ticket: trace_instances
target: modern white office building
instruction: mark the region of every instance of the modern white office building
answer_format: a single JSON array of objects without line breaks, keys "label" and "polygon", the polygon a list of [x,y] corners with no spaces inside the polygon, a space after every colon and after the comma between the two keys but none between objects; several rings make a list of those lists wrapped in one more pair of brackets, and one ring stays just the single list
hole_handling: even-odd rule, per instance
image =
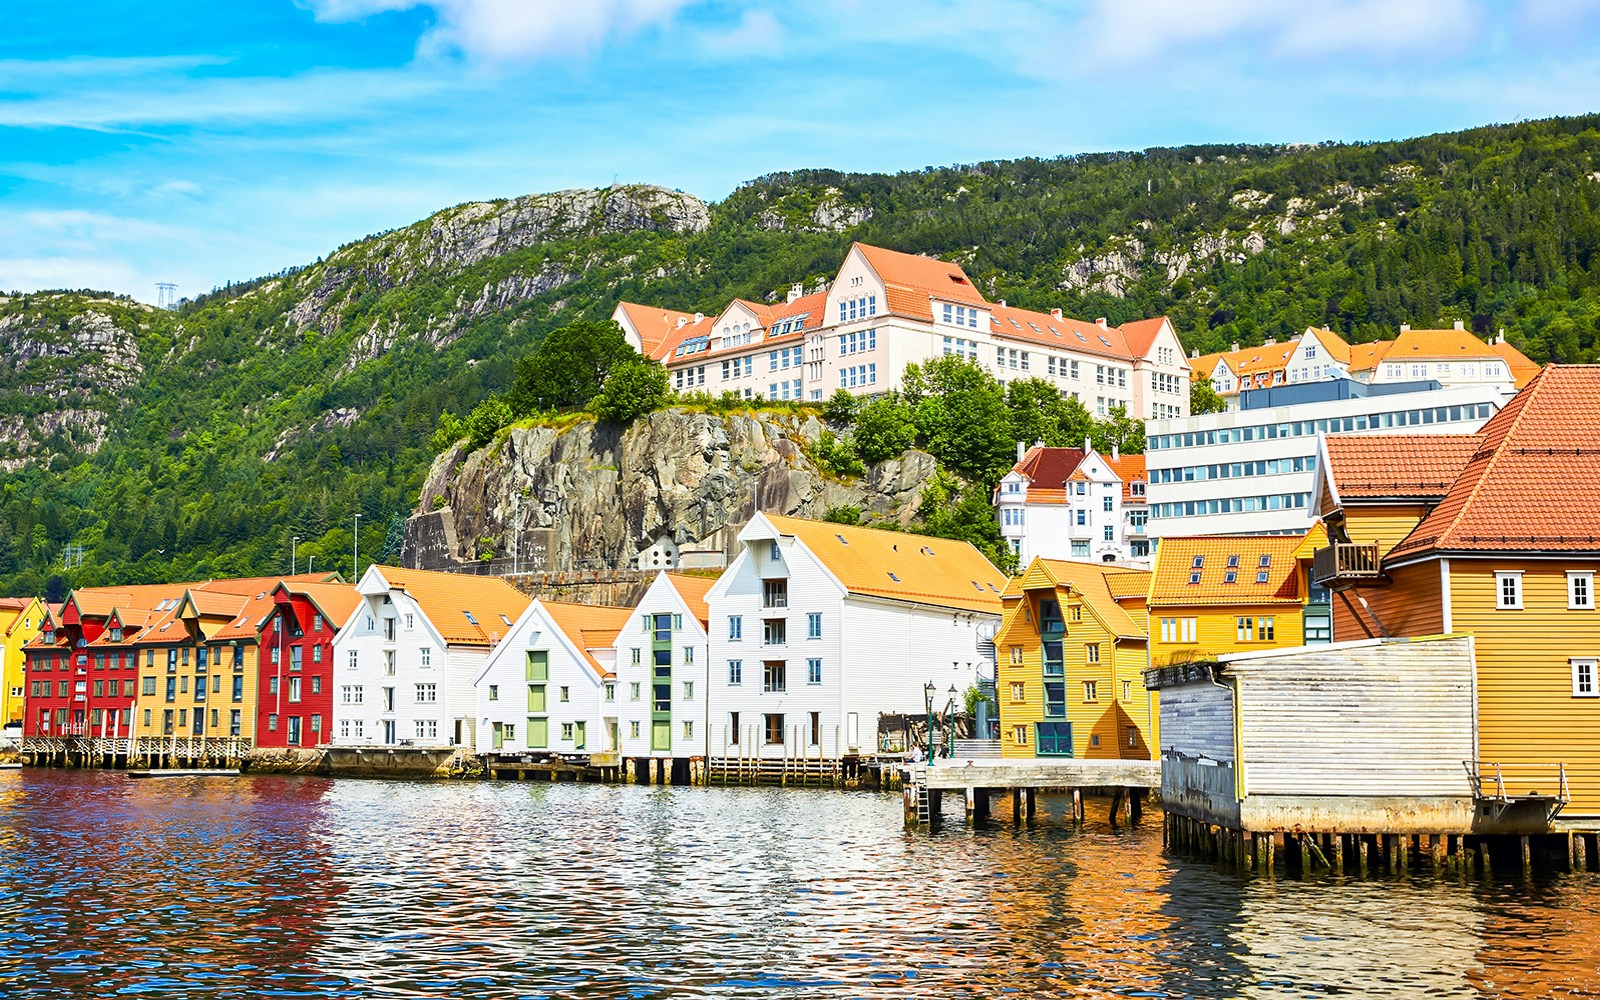
[{"label": "modern white office building", "polygon": [[1445,389],[1432,382],[1370,386],[1347,378],[1245,392],[1240,410],[1148,423],[1145,459],[1148,473],[1149,532],[1155,538],[1178,535],[1289,533],[1306,531],[1315,516],[1311,493],[1319,435],[1343,433],[1475,433],[1507,398],[1498,385],[1487,384]]}]

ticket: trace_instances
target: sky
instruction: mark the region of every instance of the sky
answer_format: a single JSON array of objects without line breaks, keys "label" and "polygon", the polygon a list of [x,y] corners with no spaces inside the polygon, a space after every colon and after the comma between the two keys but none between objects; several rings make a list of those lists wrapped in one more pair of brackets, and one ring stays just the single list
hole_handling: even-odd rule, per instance
[{"label": "sky", "polygon": [[889,172],[981,160],[1208,142],[1302,142],[1399,138],[1478,125],[1600,110],[1600,0],[807,0],[780,4],[738,0],[75,0],[69,4],[9,3],[0,44],[0,291],[89,287],[155,300],[157,282],[173,281],[182,297],[316,260],[343,244],[463,202],[619,182],[655,182],[715,201],[760,174],[805,167]]}]

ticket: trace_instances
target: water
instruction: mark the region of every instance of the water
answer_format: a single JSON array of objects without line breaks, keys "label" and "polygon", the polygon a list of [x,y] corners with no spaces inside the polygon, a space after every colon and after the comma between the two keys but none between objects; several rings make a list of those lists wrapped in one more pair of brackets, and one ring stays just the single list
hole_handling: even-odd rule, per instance
[{"label": "water", "polygon": [[287,778],[129,780],[120,774],[0,771],[0,996],[9,997],[833,997],[837,996],[980,997],[1575,997],[1600,996],[1600,877],[1578,873],[1531,881],[1404,876],[1384,881],[1252,876],[1161,855],[1159,821],[1131,833],[1092,823],[1075,832],[1057,820],[1033,829],[951,827],[933,836],[901,829],[899,797],[863,793],[549,784],[415,783]]}]

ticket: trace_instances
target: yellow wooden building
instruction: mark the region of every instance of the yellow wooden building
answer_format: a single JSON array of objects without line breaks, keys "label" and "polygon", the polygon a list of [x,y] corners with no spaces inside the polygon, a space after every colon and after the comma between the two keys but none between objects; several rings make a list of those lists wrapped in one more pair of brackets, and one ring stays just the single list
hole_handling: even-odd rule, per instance
[{"label": "yellow wooden building", "polygon": [[1151,760],[1154,743],[1150,697],[1142,681],[1148,658],[1144,606],[1150,573],[1105,564],[1036,559],[1004,590],[1002,626],[995,640],[998,661],[997,686],[1002,754],[1008,757],[1063,756]]},{"label": "yellow wooden building", "polygon": [[[1388,437],[1355,442],[1335,451],[1320,489],[1324,515],[1333,526],[1332,543],[1316,554],[1316,577],[1334,589],[1335,634],[1339,640],[1461,632],[1474,635],[1477,690],[1478,762],[1487,784],[1497,769],[1511,797],[1564,797],[1563,818],[1600,818],[1600,614],[1594,590],[1600,555],[1600,366],[1548,366],[1470,439],[1419,435],[1387,449]],[[1399,540],[1394,508],[1373,499],[1410,499],[1415,522]]]},{"label": "yellow wooden building", "polygon": [[1300,535],[1171,536],[1162,538],[1157,549],[1148,599],[1150,667],[1214,658],[1219,655],[1330,641],[1325,592],[1310,583],[1310,567],[1315,549],[1326,545],[1326,534],[1319,525]]},{"label": "yellow wooden building", "polygon": [[23,718],[25,705],[25,664],[24,647],[40,634],[46,610],[39,598],[0,598],[0,725],[20,724]]}]

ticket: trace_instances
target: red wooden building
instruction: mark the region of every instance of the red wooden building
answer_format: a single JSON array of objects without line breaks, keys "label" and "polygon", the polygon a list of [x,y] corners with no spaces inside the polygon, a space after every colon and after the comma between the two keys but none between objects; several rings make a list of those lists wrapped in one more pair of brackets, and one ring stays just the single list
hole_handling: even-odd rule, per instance
[{"label": "red wooden building", "polygon": [[[275,609],[261,623],[257,709],[256,746],[266,748],[310,748],[333,742],[334,688],[333,639],[354,612],[361,599],[354,585],[289,579],[279,582],[271,593]],[[320,726],[310,725],[310,719],[318,720]]]}]

